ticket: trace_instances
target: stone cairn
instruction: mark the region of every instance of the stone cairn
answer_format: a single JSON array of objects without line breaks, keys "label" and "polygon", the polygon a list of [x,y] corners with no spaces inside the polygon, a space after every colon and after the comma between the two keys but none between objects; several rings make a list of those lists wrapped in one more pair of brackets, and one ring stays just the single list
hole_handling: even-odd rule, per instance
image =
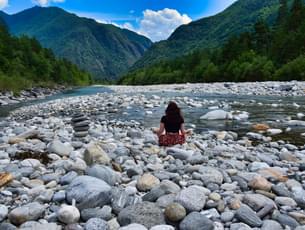
[{"label": "stone cairn", "polygon": [[71,120],[74,131],[74,137],[77,138],[83,138],[87,136],[88,135],[88,131],[90,127],[89,128],[90,123],[89,119],[82,113],[78,112],[79,113],[74,114],[72,120]]}]

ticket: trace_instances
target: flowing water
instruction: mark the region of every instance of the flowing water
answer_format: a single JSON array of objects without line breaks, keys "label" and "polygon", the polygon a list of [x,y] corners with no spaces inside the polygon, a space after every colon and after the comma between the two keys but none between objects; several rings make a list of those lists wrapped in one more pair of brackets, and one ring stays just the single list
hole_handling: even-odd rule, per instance
[{"label": "flowing water", "polygon": [[[196,108],[183,103],[180,104],[186,121],[187,127],[191,127],[191,124],[195,125],[195,131],[200,132],[208,130],[221,130],[234,131],[242,135],[252,130],[251,127],[254,123],[265,123],[274,128],[279,128],[284,130],[288,127],[283,121],[289,117],[292,119],[299,119],[295,116],[299,113],[305,112],[305,97],[289,97],[267,96],[249,96],[229,95],[194,93],[161,92],[156,95],[164,97],[168,100],[177,100],[183,101],[184,96],[197,101],[201,101],[208,100],[212,103],[208,106]],[[121,110],[115,114],[108,114],[108,119],[117,119],[122,121],[131,120],[135,120],[141,123],[146,127],[158,126],[161,116],[163,115],[166,104],[164,106],[156,107],[149,109],[145,109],[140,106],[134,106]],[[98,93],[113,93],[109,88],[93,86],[94,87],[88,87],[73,89],[41,100],[37,100],[18,104],[0,107],[0,117],[6,117],[10,111],[20,107],[36,103],[41,103],[52,100],[76,96],[92,95]],[[210,110],[207,108],[210,106],[216,106],[220,104],[229,106],[230,111],[247,111],[250,115],[249,119],[245,121],[204,121],[199,118]],[[305,127],[292,127],[291,131],[272,137],[276,140],[281,139],[299,145],[304,145],[305,138],[300,135],[305,132]],[[146,97],[151,97],[157,93],[145,93]]]}]

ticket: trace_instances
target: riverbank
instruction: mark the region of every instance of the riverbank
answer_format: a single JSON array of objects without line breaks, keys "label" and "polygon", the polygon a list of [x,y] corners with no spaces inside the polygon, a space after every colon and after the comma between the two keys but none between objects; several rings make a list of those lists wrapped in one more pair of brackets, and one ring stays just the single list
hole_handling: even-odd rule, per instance
[{"label": "riverbank", "polygon": [[[254,127],[243,136],[229,130],[195,132],[184,145],[167,148],[159,147],[155,135],[141,121],[118,119],[115,114],[126,115],[126,109],[132,109],[136,106],[144,108],[147,116],[156,108],[163,108],[169,98],[163,98],[158,92],[169,90],[175,92],[186,90],[192,92],[209,89],[208,85],[181,85],[177,86],[150,86],[142,88],[114,86],[110,87],[115,93],[101,93],[94,95],[60,99],[17,109],[7,118],[0,122],[0,171],[9,173],[0,178],[0,184],[7,179],[9,183],[1,185],[0,198],[0,228],[21,229],[115,229],[130,230],[135,229],[170,230],[179,229],[184,230],[205,228],[219,230],[255,229],[304,229],[299,226],[305,225],[305,189],[305,145],[296,146],[281,140],[274,140],[275,131],[280,132],[267,124]],[[207,107],[218,114],[202,113],[202,119],[209,117],[220,119],[220,115],[231,113],[230,106],[224,102],[206,99],[201,101],[186,97],[172,96],[180,105],[203,108]],[[75,138],[71,119],[76,113],[81,114],[90,121],[89,135],[81,139]],[[288,128],[294,129],[295,125],[304,125],[305,121],[300,115],[297,121],[295,117],[285,120]],[[230,114],[236,122],[248,121],[246,111]],[[292,91],[300,94],[304,83],[292,83],[298,86]],[[270,96],[280,92],[276,89],[268,88]],[[154,92],[153,96],[142,94],[143,91]],[[239,90],[246,93],[251,85],[246,84],[247,88]],[[265,85],[260,86],[256,83],[258,88],[264,89]],[[69,206],[75,201],[76,207]],[[214,84],[209,88],[217,88]],[[280,91],[285,95],[286,91]]]},{"label": "riverbank", "polygon": [[62,92],[68,88],[64,86],[57,86],[53,88],[49,88],[35,87],[31,89],[27,90],[22,90],[17,94],[16,94],[11,91],[4,92],[0,92],[0,107],[9,105],[13,104],[17,104],[23,102],[31,101],[39,99],[43,99],[49,96],[51,96]]},{"label": "riverbank", "polygon": [[295,81],[290,82],[257,82],[235,83],[228,82],[226,83],[209,83],[187,84],[180,84],[160,85],[138,86],[107,86],[113,90],[113,91],[121,93],[136,92],[138,93],[143,92],[158,92],[162,91],[169,92],[192,92],[197,93],[199,92],[209,94],[224,94],[247,95],[254,95],[277,96],[305,96],[305,82]]}]

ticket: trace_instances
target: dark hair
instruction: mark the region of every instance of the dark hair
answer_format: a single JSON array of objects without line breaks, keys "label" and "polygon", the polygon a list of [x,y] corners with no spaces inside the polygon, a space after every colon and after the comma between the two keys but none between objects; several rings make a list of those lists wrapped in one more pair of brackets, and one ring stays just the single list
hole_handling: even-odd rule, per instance
[{"label": "dark hair", "polygon": [[179,121],[183,120],[183,116],[182,115],[181,110],[175,102],[171,101],[170,101],[165,111],[166,115],[167,118],[171,120],[178,121]]}]

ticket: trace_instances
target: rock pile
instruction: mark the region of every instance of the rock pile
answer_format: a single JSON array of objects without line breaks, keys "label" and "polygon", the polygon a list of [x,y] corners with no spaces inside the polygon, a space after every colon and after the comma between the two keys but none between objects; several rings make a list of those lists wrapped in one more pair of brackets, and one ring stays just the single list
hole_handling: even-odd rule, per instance
[{"label": "rock pile", "polygon": [[75,113],[71,121],[74,131],[74,137],[77,138],[82,138],[87,137],[90,126],[90,122],[88,118],[84,115],[81,113],[77,113],[76,115]]}]

